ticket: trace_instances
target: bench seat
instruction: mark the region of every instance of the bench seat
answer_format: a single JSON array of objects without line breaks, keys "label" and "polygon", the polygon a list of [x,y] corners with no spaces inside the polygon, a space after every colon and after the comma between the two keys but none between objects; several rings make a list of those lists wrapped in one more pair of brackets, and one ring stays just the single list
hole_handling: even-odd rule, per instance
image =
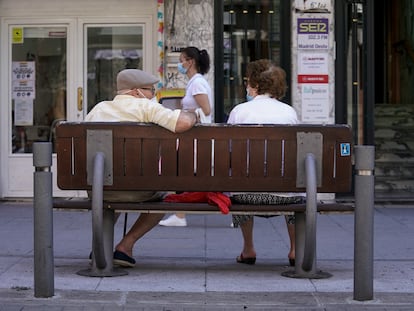
[{"label": "bench seat", "polygon": [[[193,214],[200,213],[205,214],[209,213],[214,214],[219,214],[220,212],[217,207],[204,203],[179,203],[157,202],[103,202],[103,207],[119,212],[127,212],[170,213],[181,212]],[[295,212],[306,212],[306,204],[267,205],[241,204],[236,204],[232,203],[230,210],[230,214],[256,214],[277,215],[292,214]],[[92,210],[92,201],[88,199],[70,198],[55,198],[53,201],[54,208],[68,210]],[[320,213],[350,213],[354,212],[354,205],[351,203],[317,203],[317,211]]]}]

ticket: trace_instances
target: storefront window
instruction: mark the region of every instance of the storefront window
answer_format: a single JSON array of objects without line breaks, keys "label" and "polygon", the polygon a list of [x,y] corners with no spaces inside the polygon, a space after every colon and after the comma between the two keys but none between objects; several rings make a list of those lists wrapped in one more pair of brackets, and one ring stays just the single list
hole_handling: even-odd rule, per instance
[{"label": "storefront window", "polygon": [[12,153],[32,153],[32,143],[36,141],[49,141],[52,134],[51,130],[56,120],[65,120],[66,114],[66,28],[62,27],[13,27],[11,76],[12,108]]},{"label": "storefront window", "polygon": [[101,101],[111,99],[114,97],[116,89],[116,76],[118,72],[126,68],[143,69],[143,26],[136,25],[132,26],[87,26],[87,113],[92,109],[94,105]]},{"label": "storefront window", "polygon": [[280,62],[280,0],[268,1],[252,1],[244,0],[240,1],[230,0],[224,2],[224,13],[223,17],[224,31],[223,39],[224,53],[224,109],[226,115],[236,105],[245,101],[246,93],[244,83],[246,66],[251,61],[263,58],[273,59],[278,65]]}]

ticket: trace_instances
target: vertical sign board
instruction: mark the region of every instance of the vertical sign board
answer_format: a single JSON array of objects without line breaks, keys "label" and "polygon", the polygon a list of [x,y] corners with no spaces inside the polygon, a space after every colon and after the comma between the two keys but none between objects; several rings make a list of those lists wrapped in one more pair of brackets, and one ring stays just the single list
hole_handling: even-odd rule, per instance
[{"label": "vertical sign board", "polygon": [[[334,15],[332,11],[335,0],[291,0],[293,8],[292,13],[292,30],[291,34],[292,50],[292,78],[291,82],[292,96],[292,104],[298,114],[300,122],[311,124],[333,124],[335,120],[335,69],[334,62],[335,58],[334,39]],[[318,200],[333,200],[336,195],[325,193],[323,194],[318,194]]]},{"label": "vertical sign board", "polygon": [[302,113],[302,121],[306,122],[329,123],[329,56],[327,51],[329,47],[329,20],[326,18],[297,18],[297,42],[298,46],[297,69],[297,82],[301,91]]},{"label": "vertical sign board", "polygon": [[335,118],[334,113],[334,60],[333,19],[332,9],[334,0],[304,1],[306,0],[292,0],[294,7],[292,18],[292,90],[297,91],[292,94],[292,103],[298,113],[299,117],[303,123],[312,123],[327,124],[334,123]]}]

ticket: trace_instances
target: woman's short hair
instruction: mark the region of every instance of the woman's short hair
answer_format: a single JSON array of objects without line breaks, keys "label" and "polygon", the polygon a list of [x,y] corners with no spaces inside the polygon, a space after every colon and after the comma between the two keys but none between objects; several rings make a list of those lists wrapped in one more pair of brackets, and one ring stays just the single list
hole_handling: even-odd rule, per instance
[{"label": "woman's short hair", "polygon": [[280,67],[275,64],[270,60],[266,59],[261,59],[249,63],[247,66],[246,73],[247,79],[250,86],[257,89],[257,94],[269,94],[272,98],[280,99],[284,97],[286,93],[287,87],[286,76],[286,72]]}]

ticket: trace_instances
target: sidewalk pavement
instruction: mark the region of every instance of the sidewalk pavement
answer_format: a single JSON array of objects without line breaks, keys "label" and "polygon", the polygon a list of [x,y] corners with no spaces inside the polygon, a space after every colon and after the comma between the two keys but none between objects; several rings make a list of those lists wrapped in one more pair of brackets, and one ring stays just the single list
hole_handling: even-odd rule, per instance
[{"label": "sidewalk pavement", "polygon": [[[76,272],[88,267],[91,244],[91,212],[67,211],[54,211],[55,296],[48,298],[34,298],[33,248],[33,208],[31,202],[0,202],[0,231],[2,238],[0,253],[0,311],[31,310],[201,310],[414,310],[414,207],[409,205],[376,205],[374,223],[374,300],[362,302],[353,300],[353,276],[354,214],[319,215],[317,223],[317,269],[331,273],[332,277],[325,279],[295,279],[281,276],[282,272],[288,270],[288,239],[286,227],[283,217],[255,218],[255,236],[257,256],[256,266],[236,264],[235,257],[241,252],[241,231],[230,227],[231,217],[220,215],[187,215],[188,227],[158,227],[148,233],[143,240],[137,243],[134,252],[138,266],[128,270],[128,276],[102,278],[78,276]],[[115,227],[116,242],[121,238],[123,230],[123,216]],[[128,218],[128,226],[132,224],[137,214],[131,213]]]}]

